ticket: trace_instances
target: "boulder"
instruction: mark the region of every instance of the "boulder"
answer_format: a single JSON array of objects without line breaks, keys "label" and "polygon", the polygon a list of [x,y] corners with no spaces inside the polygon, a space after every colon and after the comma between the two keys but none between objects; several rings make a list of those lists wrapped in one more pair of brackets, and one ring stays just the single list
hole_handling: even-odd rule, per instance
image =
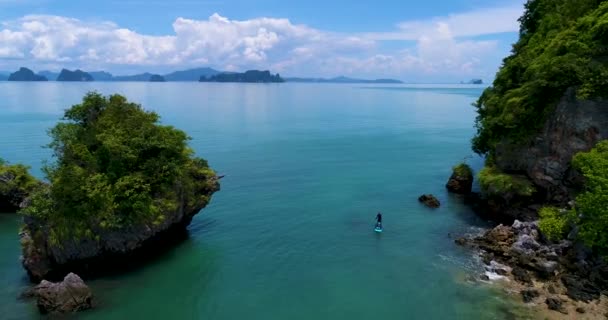
[{"label": "boulder", "polygon": [[530,284],[532,283],[532,279],[530,275],[527,271],[520,267],[514,267],[511,273],[513,274],[514,279],[518,281],[523,283]]},{"label": "boulder", "polygon": [[490,242],[499,243],[509,242],[513,240],[514,234],[513,230],[509,227],[501,224],[486,233],[484,236],[485,239]]},{"label": "boulder", "polygon": [[577,307],[576,310],[576,312],[582,314],[586,313],[586,310],[585,309],[581,307]]},{"label": "boulder", "polygon": [[549,309],[552,310],[560,312],[564,314],[567,314],[567,312],[564,308],[563,306],[563,302],[558,298],[554,297],[549,297],[546,299],[546,303]]},{"label": "boulder", "polygon": [[440,206],[440,202],[434,195],[430,194],[424,194],[418,198],[419,202],[420,202],[431,208],[439,208]]},{"label": "boulder", "polygon": [[93,296],[90,289],[77,274],[71,273],[66,276],[62,282],[54,283],[44,280],[34,288],[34,295],[37,299],[37,305],[40,312],[44,314],[49,313],[70,313],[84,310],[92,308],[92,302]]},{"label": "boulder", "polygon": [[529,303],[540,296],[540,294],[538,290],[532,289],[526,289],[521,292],[523,299],[523,300],[525,303]]},{"label": "boulder", "polygon": [[462,164],[455,167],[454,168],[453,172],[446,185],[449,192],[460,194],[467,194],[471,193],[473,182],[473,175],[471,170],[469,166],[465,164]]},{"label": "boulder", "polygon": [[563,283],[567,290],[566,293],[569,297],[577,301],[589,302],[593,300],[599,299],[601,292],[597,287],[587,280],[583,279],[570,275],[564,275],[561,279]]}]

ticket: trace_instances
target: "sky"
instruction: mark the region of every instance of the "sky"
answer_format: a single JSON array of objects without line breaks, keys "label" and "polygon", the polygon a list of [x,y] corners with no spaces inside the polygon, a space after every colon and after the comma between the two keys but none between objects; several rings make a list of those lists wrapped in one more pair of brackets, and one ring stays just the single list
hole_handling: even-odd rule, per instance
[{"label": "sky", "polygon": [[517,20],[522,13],[524,0],[378,0],[374,1],[344,0],[308,0],[304,1],[268,0],[110,0],[98,1],[38,0],[0,0],[0,70],[13,71],[22,66],[38,71],[80,68],[87,71],[105,70],[117,75],[122,75],[148,71],[161,74],[194,67],[210,67],[224,71],[266,70],[286,76],[321,77],[345,76],[368,78],[395,78],[410,82],[443,82],[466,81],[473,78],[492,79],[505,56],[510,53],[511,46],[517,39],[519,27]]}]

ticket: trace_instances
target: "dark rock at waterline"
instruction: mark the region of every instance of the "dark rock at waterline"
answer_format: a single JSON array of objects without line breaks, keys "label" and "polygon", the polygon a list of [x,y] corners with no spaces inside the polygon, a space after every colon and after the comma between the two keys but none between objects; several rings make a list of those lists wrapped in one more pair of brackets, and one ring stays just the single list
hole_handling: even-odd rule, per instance
[{"label": "dark rock at waterline", "polygon": [[428,207],[433,208],[439,208],[440,206],[440,202],[434,195],[430,194],[424,194],[418,198],[419,201]]},{"label": "dark rock at waterline", "polygon": [[494,271],[496,274],[503,276],[506,276],[508,273],[508,271],[504,269],[498,268],[494,269]]},{"label": "dark rock at waterline", "polygon": [[490,281],[490,279],[488,275],[484,274],[483,273],[480,277],[480,280],[485,281]]},{"label": "dark rock at waterline", "polygon": [[49,313],[69,313],[86,310],[92,308],[93,295],[90,289],[77,274],[71,273],[66,276],[62,282],[54,283],[44,280],[34,288],[33,293],[37,300],[37,305],[40,312],[44,314]]},{"label": "dark rock at waterline", "polygon": [[466,245],[468,240],[465,238],[458,238],[453,241],[458,245],[463,246],[465,246]]},{"label": "dark rock at waterline", "polygon": [[511,272],[515,280],[516,280],[523,283],[530,284],[532,283],[532,278],[528,272],[529,271],[527,271],[520,267],[514,267]]},{"label": "dark rock at waterline", "polygon": [[563,306],[563,302],[558,298],[554,297],[548,297],[545,302],[550,310],[552,310],[560,312],[564,314],[567,314],[567,312],[564,308]]},{"label": "dark rock at waterline", "polygon": [[532,289],[526,289],[522,291],[521,292],[521,293],[523,300],[525,303],[529,303],[533,301],[537,298],[540,297],[540,294],[538,290]]},{"label": "dark rock at waterline", "polygon": [[564,275],[561,279],[563,283],[567,290],[566,293],[569,297],[577,301],[581,301],[588,302],[594,300],[599,299],[601,292],[597,287],[593,285],[590,281],[583,279],[570,275]]},{"label": "dark rock at waterline", "polygon": [[[446,185],[447,190],[452,193],[461,194],[467,194],[471,193],[473,182],[473,175],[468,166],[463,165],[454,169],[454,170]],[[456,169],[460,167],[462,169]]]},{"label": "dark rock at waterline", "polygon": [[219,190],[220,186],[217,177],[203,177],[209,179],[207,184],[202,185],[200,190],[195,190],[196,198],[192,200],[184,194],[180,197],[180,204],[176,207],[164,212],[162,222],[157,224],[134,224],[115,229],[107,229],[96,226],[93,230],[94,238],[69,239],[62,241],[60,246],[52,244],[50,226],[46,223],[31,216],[24,216],[24,222],[25,226],[20,234],[22,250],[22,264],[32,281],[39,281],[43,279],[60,279],[70,272],[76,272],[85,277],[92,277],[102,274],[128,269],[170,247],[187,237],[187,228],[194,216],[200,212],[209,202],[213,193]]}]

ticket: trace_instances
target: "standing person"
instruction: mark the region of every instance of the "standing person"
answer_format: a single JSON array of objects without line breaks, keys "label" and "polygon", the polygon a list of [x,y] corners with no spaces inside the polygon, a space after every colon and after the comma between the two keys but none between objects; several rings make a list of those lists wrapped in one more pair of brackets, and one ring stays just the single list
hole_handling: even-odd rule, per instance
[{"label": "standing person", "polygon": [[376,217],[377,223],[376,222],[376,227],[382,228],[382,214],[379,212],[378,212]]}]

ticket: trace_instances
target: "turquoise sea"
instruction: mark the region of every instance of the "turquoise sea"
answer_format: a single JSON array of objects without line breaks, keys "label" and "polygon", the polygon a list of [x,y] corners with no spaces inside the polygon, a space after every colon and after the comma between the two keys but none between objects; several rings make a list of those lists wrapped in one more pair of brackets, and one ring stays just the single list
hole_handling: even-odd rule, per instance
[{"label": "turquoise sea", "polygon": [[[50,150],[41,147],[49,141],[45,131],[60,119],[63,110],[78,102],[86,92],[95,90],[105,94],[119,93],[161,115],[163,122],[185,130],[192,138],[191,145],[218,173],[227,175],[210,205],[192,221],[187,239],[148,264],[122,274],[89,281],[99,305],[96,309],[67,318],[84,319],[416,319],[515,319],[513,301],[500,290],[466,281],[468,275],[481,272],[472,253],[454,245],[452,237],[488,226],[463,205],[460,197],[448,195],[443,187],[451,172],[451,166],[472,155],[469,144],[475,116],[472,104],[484,88],[464,85],[393,85],[150,83],[0,83],[0,158],[27,164],[39,178],[43,161],[52,160]],[[40,319],[34,305],[16,298],[29,283],[19,261],[18,216],[0,215],[0,319]],[[421,193],[434,193],[443,203],[439,210],[429,210],[416,201]],[[373,232],[375,213],[383,212],[385,230],[381,235]],[[467,161],[478,169],[482,161],[474,156]]]}]

